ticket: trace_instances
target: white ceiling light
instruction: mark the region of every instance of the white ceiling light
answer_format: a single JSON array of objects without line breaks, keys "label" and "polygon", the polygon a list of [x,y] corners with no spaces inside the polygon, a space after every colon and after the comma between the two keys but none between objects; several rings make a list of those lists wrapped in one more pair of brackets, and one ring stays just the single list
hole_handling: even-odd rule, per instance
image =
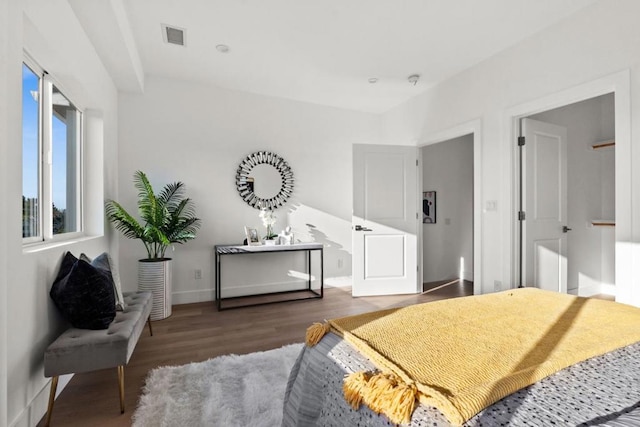
[{"label": "white ceiling light", "polygon": [[228,46],[223,44],[220,44],[216,46],[217,51],[221,52],[222,53],[227,53],[229,52],[229,48]]},{"label": "white ceiling light", "polygon": [[417,74],[413,74],[408,77],[408,81],[414,85],[414,87],[417,83],[420,77],[421,76]]},{"label": "white ceiling light", "polygon": [[161,24],[162,32],[163,39],[165,43],[173,44],[181,46],[186,46],[186,31],[185,29],[165,24]]}]

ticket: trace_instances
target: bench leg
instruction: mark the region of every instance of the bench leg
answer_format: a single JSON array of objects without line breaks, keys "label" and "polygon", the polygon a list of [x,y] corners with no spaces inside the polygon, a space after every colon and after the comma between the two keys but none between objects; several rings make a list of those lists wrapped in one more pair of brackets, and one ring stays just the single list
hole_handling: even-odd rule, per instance
[{"label": "bench leg", "polygon": [[121,413],[122,415],[125,411],[124,394],[124,367],[125,366],[122,365],[118,366],[118,381],[119,385],[120,405]]},{"label": "bench leg", "polygon": [[59,377],[55,375],[52,379],[49,399],[46,420],[45,427],[48,427],[50,424],[55,398],[58,382]]},{"label": "bench leg", "polygon": [[150,333],[150,336],[153,336],[153,334],[151,322],[150,316],[149,314],[148,321],[148,325]]}]

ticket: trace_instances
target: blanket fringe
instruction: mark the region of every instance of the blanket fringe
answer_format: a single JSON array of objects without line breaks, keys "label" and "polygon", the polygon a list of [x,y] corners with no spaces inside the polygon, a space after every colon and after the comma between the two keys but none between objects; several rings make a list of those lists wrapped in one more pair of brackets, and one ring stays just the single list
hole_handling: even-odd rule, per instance
[{"label": "blanket fringe", "polygon": [[312,347],[319,343],[319,341],[330,331],[330,326],[328,322],[320,323],[316,322],[307,328],[305,342],[308,347]]},{"label": "blanket fringe", "polygon": [[363,372],[356,372],[347,376],[344,381],[343,390],[346,401],[356,410],[363,401],[371,410],[377,413],[382,413],[388,417],[391,422],[398,424],[409,423],[415,407],[418,391],[414,383],[407,384],[400,378],[393,374],[385,373],[378,373],[373,375]]},{"label": "blanket fringe", "polygon": [[392,392],[397,385],[397,381],[394,375],[382,373],[378,373],[371,377],[366,388],[363,398],[368,407],[377,413],[384,412],[389,405],[390,397]]},{"label": "blanket fringe", "polygon": [[369,373],[360,371],[361,372],[355,372],[350,374],[345,377],[343,385],[343,391],[345,399],[354,410],[359,409],[363,398],[363,391],[369,381],[370,375]]},{"label": "blanket fringe", "polygon": [[417,389],[415,384],[403,384],[398,385],[392,392],[390,397],[391,399],[389,408],[385,413],[389,418],[392,421],[399,424],[402,423],[409,423],[414,410],[417,398]]}]

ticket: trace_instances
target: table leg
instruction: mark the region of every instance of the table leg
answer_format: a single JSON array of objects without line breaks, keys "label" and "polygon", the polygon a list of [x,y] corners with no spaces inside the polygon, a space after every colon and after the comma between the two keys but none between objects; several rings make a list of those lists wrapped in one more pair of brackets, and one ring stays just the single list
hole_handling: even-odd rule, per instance
[{"label": "table leg", "polygon": [[221,273],[220,268],[221,270],[221,262],[220,258],[222,257],[220,255],[217,251],[215,256],[216,260],[216,269],[215,290],[215,294],[217,310],[220,311],[221,307],[221,303],[220,298],[221,292],[220,287]]},{"label": "table leg", "polygon": [[320,297],[323,298],[324,280],[323,272],[324,268],[324,263],[323,254],[324,250],[322,247],[320,250]]},{"label": "table leg", "polygon": [[308,283],[308,290],[311,290],[311,275],[312,271],[311,266],[311,250],[307,250],[307,255],[308,255],[307,259],[307,263]]}]

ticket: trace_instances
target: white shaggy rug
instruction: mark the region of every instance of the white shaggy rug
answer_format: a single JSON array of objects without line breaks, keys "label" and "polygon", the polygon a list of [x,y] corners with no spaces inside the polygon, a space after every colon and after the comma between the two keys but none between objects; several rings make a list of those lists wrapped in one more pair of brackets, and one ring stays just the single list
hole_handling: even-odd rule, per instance
[{"label": "white shaggy rug", "polygon": [[234,427],[257,426],[272,427],[281,425],[284,395],[289,373],[303,345],[293,344],[277,349],[243,355],[226,355],[198,363],[193,363],[181,366],[155,368],[150,372],[133,418],[133,427],[215,426]]}]

